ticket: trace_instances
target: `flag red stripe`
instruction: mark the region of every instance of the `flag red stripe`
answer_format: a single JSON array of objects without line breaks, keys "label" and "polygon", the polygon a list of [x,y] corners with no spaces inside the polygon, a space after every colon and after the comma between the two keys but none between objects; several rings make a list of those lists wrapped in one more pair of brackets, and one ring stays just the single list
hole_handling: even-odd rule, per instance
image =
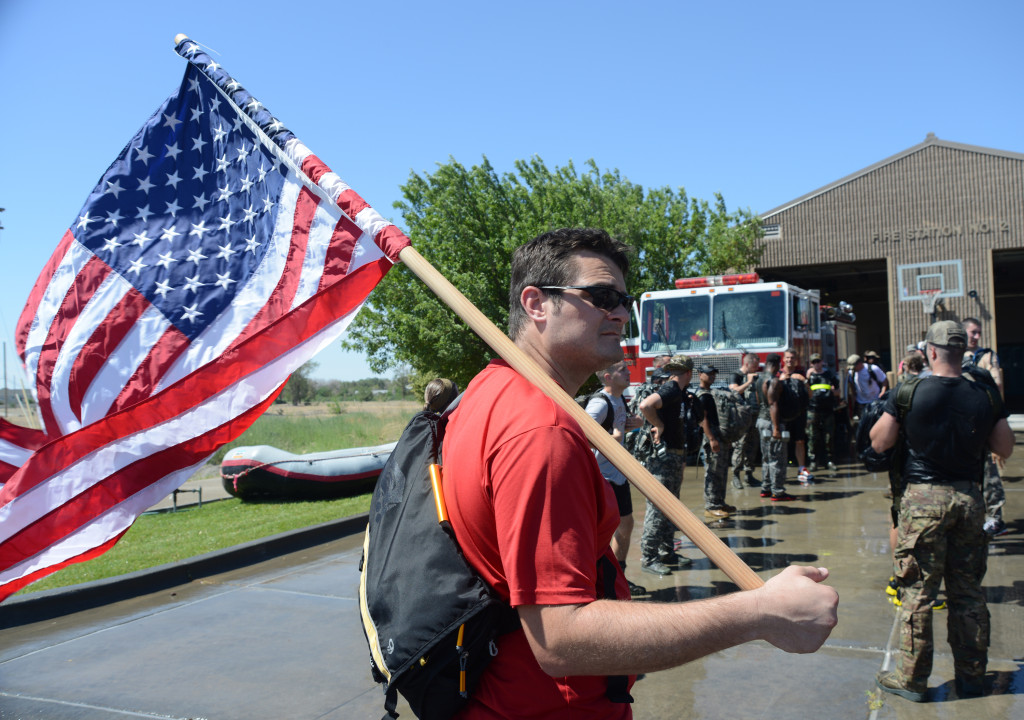
[{"label": "flag red stripe", "polygon": [[348,189],[341,193],[337,200],[338,204],[347,215],[354,218],[363,210],[370,207],[368,203],[357,193],[353,189]]},{"label": "flag red stripe", "polygon": [[233,348],[163,391],[125,410],[111,414],[72,433],[57,438],[41,452],[37,452],[0,491],[0,506],[7,504],[13,498],[28,491],[91,452],[144,428],[152,427],[187,411],[196,405],[196,398],[212,397],[236,383],[357,308],[391,267],[390,261],[382,258],[358,268],[329,288],[270,325],[259,335]]},{"label": "flag red stripe", "polygon": [[149,486],[155,481],[175,471],[191,466],[215,452],[218,447],[234,439],[248,428],[277,399],[274,392],[270,397],[236,417],[202,435],[148,455],[112,474],[30,524],[0,545],[0,567],[9,568],[30,558],[78,530],[86,524],[126,499]]},{"label": "flag red stripe", "polygon": [[133,287],[124,296],[95,330],[79,352],[69,375],[69,407],[76,417],[81,420],[81,401],[89,387],[110,356],[132,329],[138,319],[150,306],[145,297]]},{"label": "flag red stripe", "polygon": [[111,406],[109,412],[116,412],[144,399],[153,393],[160,379],[176,361],[189,347],[188,337],[172,325],[163,334],[135,371]]},{"label": "flag red stripe", "polygon": [[288,312],[294,300],[301,277],[301,270],[308,243],[310,230],[319,201],[316,195],[304,186],[300,191],[295,205],[292,237],[287,257],[277,285],[264,305],[228,348],[235,347],[260,331],[275,318],[279,318]]},{"label": "flag red stripe", "polygon": [[26,305],[19,318],[16,329],[15,343],[17,354],[23,358],[25,352],[27,339],[39,304],[53,275],[68,251],[70,244],[76,241],[69,228],[62,237],[57,247],[38,277],[31,291]]},{"label": "flag red stripe", "polygon": [[90,560],[103,554],[117,543],[127,531],[127,527],[124,532],[104,543],[66,560],[40,569],[26,576],[10,581],[4,585],[0,585],[0,601],[37,580],[73,564]]},{"label": "flag red stripe", "polygon": [[318,290],[322,290],[330,284],[346,274],[349,269],[353,253],[362,232],[358,226],[347,216],[342,215],[335,227],[325,260],[323,272]]},{"label": "flag red stripe", "polygon": [[18,425],[10,422],[0,417],[0,438],[20,447],[30,450],[34,450],[41,447],[49,441],[49,436],[41,430]]},{"label": "flag red stripe", "polygon": [[36,378],[46,378],[46,382],[37,382],[37,398],[39,411],[42,416],[47,433],[55,436],[60,434],[61,430],[53,414],[51,403],[51,387],[49,383],[59,352],[80,314],[97,289],[112,271],[108,265],[94,256],[83,267],[65,297],[43,344],[38,363]]}]

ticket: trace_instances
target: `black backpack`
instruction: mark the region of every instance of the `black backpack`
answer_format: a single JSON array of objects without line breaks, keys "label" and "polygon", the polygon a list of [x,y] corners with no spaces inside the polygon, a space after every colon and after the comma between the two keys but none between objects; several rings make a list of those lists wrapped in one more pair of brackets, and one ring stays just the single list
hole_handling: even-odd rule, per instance
[{"label": "black backpack", "polygon": [[588,405],[593,397],[601,397],[605,402],[607,406],[607,411],[604,418],[601,422],[601,426],[608,432],[611,433],[614,425],[614,414],[615,410],[611,400],[601,389],[588,395],[579,396],[574,399],[585,412]]},{"label": "black backpack", "polygon": [[[776,379],[782,388],[777,398],[778,418],[780,422],[791,422],[807,411],[809,397],[805,382],[793,378],[789,378],[785,380]],[[767,403],[764,385],[768,378],[763,374],[756,382],[756,392],[759,403]]]},{"label": "black backpack", "polygon": [[700,389],[697,395],[711,394],[715,404],[719,425],[719,436],[721,441],[731,444],[743,437],[757,418],[757,408],[749,403],[739,394],[731,390],[720,388],[712,388],[708,390]]},{"label": "black backpack", "polygon": [[[518,614],[476,573],[459,548],[444,508],[443,496],[435,495],[433,474],[440,486],[440,449],[450,413],[458,406],[461,396],[441,415],[427,411],[418,412],[409,422],[378,479],[372,498],[360,567],[359,605],[364,632],[368,642],[372,677],[383,686],[386,713],[382,719],[397,718],[397,693],[401,693],[420,720],[444,720],[456,714],[464,705],[498,649],[497,637],[520,627]],[[618,565],[602,555],[598,563],[599,597],[614,597]],[[626,676],[608,676],[607,696],[614,702],[631,702]]]},{"label": "black backpack", "polygon": [[[655,454],[655,446],[651,432],[652,425],[645,421],[642,427],[627,433],[624,439],[624,447],[640,462],[646,465],[647,461]],[[646,382],[638,386],[627,407],[629,414],[642,417],[639,407],[643,400],[658,390],[660,383]]]},{"label": "black backpack", "polygon": [[401,692],[418,718],[438,719],[452,717],[463,705],[497,649],[496,637],[518,627],[518,616],[469,565],[458,546],[449,523],[439,521],[430,475],[430,466],[438,462],[447,416],[424,411],[412,417],[384,468],[373,493],[360,568],[359,600],[364,632],[370,648],[372,676],[384,687],[386,718],[396,718],[397,692]]}]

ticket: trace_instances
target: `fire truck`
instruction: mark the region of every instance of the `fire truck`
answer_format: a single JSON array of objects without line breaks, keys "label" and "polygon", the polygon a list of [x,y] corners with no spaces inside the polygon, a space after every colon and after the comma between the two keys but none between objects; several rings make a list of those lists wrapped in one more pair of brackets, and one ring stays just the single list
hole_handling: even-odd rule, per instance
[{"label": "fire truck", "polygon": [[636,385],[648,379],[655,356],[683,353],[693,358],[695,367],[708,362],[719,370],[716,384],[727,386],[745,353],[756,353],[762,362],[769,353],[797,352],[801,367],[807,368],[811,353],[820,352],[826,366],[832,368],[844,383],[846,375],[846,358],[855,351],[855,316],[847,303],[822,308],[819,290],[806,290],[784,282],[765,282],[755,273],[676,279],[674,289],[642,293],[634,310],[628,338],[623,341],[624,356],[630,366],[631,384]]}]

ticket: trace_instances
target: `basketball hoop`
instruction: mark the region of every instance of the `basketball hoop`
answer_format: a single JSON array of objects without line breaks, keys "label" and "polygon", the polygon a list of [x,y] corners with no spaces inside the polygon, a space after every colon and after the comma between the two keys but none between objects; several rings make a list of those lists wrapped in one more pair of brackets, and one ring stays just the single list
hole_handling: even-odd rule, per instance
[{"label": "basketball hoop", "polygon": [[920,290],[924,311],[926,315],[934,315],[936,306],[940,298],[940,289],[935,289],[927,290],[923,289]]}]

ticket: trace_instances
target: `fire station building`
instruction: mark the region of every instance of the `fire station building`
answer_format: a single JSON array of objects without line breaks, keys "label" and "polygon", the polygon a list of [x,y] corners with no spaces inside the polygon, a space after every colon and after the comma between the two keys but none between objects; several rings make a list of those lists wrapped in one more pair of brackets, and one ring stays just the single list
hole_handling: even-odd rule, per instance
[{"label": "fire station building", "polygon": [[932,320],[978,318],[983,324],[982,344],[997,350],[1004,370],[1007,401],[1012,411],[1024,412],[1024,154],[948,142],[929,134],[924,142],[762,214],[765,233],[765,251],[757,271],[766,280],[785,281],[807,289],[820,289],[823,304],[851,303],[855,311],[859,351],[876,350],[887,370],[895,369],[908,346],[921,340]]}]

